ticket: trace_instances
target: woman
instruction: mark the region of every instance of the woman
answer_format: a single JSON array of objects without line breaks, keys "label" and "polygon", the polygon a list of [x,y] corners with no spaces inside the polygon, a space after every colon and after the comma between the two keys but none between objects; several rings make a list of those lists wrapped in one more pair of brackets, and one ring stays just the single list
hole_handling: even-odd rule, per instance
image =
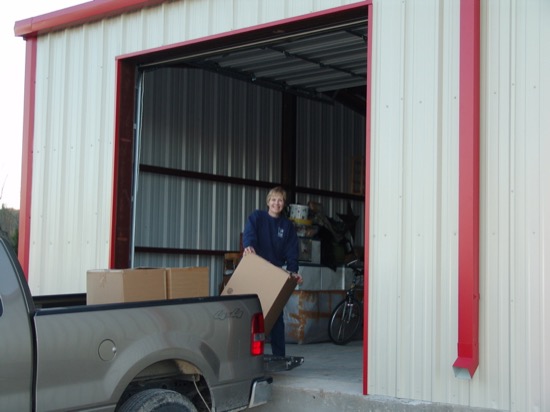
[{"label": "woman", "polygon": [[[266,198],[268,210],[255,210],[248,218],[243,235],[244,255],[251,254],[257,254],[279,268],[286,265],[286,270],[297,278],[298,284],[302,284],[302,279],[298,273],[298,259],[299,253],[298,240],[293,223],[284,216],[283,212],[286,202],[286,191],[281,187],[276,187],[270,190]],[[274,325],[270,335],[272,354],[276,356],[285,356],[285,330],[282,312]]]}]

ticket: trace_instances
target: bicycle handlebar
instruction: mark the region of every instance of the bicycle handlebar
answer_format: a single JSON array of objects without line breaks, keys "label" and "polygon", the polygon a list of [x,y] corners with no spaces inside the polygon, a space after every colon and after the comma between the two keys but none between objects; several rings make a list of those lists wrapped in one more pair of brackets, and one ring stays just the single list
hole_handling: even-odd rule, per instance
[{"label": "bicycle handlebar", "polygon": [[346,267],[348,267],[355,270],[363,270],[364,268],[364,263],[360,259],[356,259],[346,263]]}]

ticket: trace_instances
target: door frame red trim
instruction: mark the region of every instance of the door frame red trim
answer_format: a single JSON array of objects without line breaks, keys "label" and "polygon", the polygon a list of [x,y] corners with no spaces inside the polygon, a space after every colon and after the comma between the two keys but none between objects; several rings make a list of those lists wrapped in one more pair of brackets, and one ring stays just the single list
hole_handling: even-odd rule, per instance
[{"label": "door frame red trim", "polygon": [[30,243],[32,192],[33,156],[34,138],[36,87],[37,41],[37,37],[31,37],[26,39],[26,58],[25,69],[24,92],[23,125],[22,148],[21,183],[18,252],[18,257],[27,281],[29,276],[29,265]]}]

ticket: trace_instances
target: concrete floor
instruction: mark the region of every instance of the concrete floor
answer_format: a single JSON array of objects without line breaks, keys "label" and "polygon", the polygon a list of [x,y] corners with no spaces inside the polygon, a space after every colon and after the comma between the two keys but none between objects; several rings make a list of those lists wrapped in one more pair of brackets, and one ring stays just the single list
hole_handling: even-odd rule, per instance
[{"label": "concrete floor", "polygon": [[[300,366],[288,371],[269,373],[273,378],[273,388],[272,400],[268,404],[257,407],[250,410],[257,412],[342,412],[370,411],[379,412],[401,411],[428,412],[495,412],[494,410],[471,408],[460,406],[386,397],[373,395],[363,396],[363,354],[362,341],[354,341],[344,346],[335,345],[331,342],[307,344],[287,344],[286,349],[288,356],[304,356],[304,363]],[[266,344],[266,353],[270,352],[269,344]]]},{"label": "concrete floor", "polygon": [[[363,393],[362,375],[363,371],[362,341],[353,341],[346,345],[336,345],[332,343],[294,344],[286,344],[287,356],[304,356],[304,363],[300,366],[289,371],[273,373],[274,380],[282,384],[286,382],[296,387],[309,388],[313,387],[325,391],[334,391],[359,395]],[[266,345],[268,352],[270,345]]]}]

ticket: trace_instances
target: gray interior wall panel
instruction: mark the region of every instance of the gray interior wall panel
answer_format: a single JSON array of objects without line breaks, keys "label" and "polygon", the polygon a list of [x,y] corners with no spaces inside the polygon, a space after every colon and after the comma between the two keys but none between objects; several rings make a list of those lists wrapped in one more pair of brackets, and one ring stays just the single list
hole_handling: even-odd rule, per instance
[{"label": "gray interior wall panel", "polygon": [[144,164],[189,171],[241,178],[269,181],[279,179],[281,152],[281,96],[278,92],[205,71],[193,69],[176,69],[166,68],[145,73],[142,137],[140,162]]},{"label": "gray interior wall panel", "polygon": [[[140,164],[226,177],[263,181],[279,182],[281,178],[281,136],[282,98],[278,92],[202,70],[175,68],[164,68],[145,73],[141,129]],[[268,189],[218,182],[212,180],[159,174],[141,171],[137,177],[135,246],[140,247],[222,251],[239,251],[240,236],[248,216],[256,208],[265,208],[265,199]],[[297,134],[297,185],[349,193],[350,157],[364,152],[364,118],[338,105],[298,99]],[[223,259],[221,255],[213,256],[138,252],[134,255],[135,266],[209,266],[211,270],[211,293],[216,292],[223,273]],[[348,200],[298,194],[297,202],[317,201],[321,203],[328,217],[338,219],[337,214],[347,212]],[[363,236],[363,202],[351,201],[352,209],[358,216],[356,239]]]},{"label": "gray interior wall panel", "polygon": [[[242,196],[243,187],[193,179],[184,179],[147,173],[141,173],[136,209],[136,246],[183,249],[216,250],[238,250],[240,234],[244,226],[244,210],[252,210],[255,206],[251,196]],[[245,204],[247,198],[251,199]]]},{"label": "gray interior wall panel", "polygon": [[297,141],[296,184],[300,186],[337,192],[350,193],[352,172],[351,167],[353,158],[365,155],[365,117],[348,109],[339,103],[331,104],[314,100],[299,98],[297,102]]},{"label": "gray interior wall panel", "polygon": [[[265,88],[253,87],[244,82],[193,69],[164,69],[145,73],[140,163],[179,170],[267,181],[280,179],[281,99],[279,94]],[[263,203],[264,194],[258,189],[216,182],[141,172],[136,199],[136,225],[135,242],[136,246],[213,250],[238,250],[240,235],[246,218],[250,212]]]}]

